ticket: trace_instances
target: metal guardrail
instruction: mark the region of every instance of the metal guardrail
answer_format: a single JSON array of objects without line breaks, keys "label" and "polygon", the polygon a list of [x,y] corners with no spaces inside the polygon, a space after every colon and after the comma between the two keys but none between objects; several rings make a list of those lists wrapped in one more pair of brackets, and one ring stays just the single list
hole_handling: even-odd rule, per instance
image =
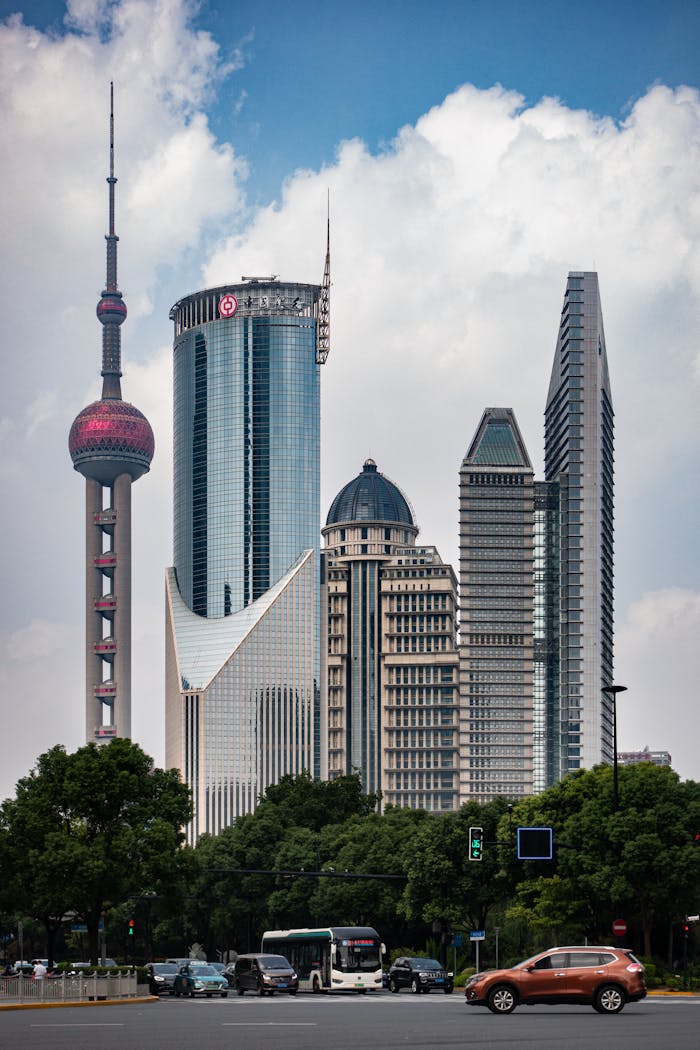
[{"label": "metal guardrail", "polygon": [[136,972],[125,975],[65,975],[36,979],[30,976],[16,976],[0,977],[0,1004],[4,1002],[17,1002],[22,1003],[94,1001],[104,999],[136,997],[138,993]]}]

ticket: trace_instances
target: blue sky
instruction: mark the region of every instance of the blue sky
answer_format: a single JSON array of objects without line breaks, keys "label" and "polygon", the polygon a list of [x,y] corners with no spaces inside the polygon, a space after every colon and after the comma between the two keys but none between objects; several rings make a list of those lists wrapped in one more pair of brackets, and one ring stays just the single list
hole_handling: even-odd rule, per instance
[{"label": "blue sky", "polygon": [[320,281],[323,267],[326,198],[330,189],[332,228],[332,352],[323,371],[322,509],[371,455],[412,501],[424,541],[455,564],[458,467],[486,405],[513,406],[537,474],[542,477],[543,411],[567,270],[599,270],[616,420],[616,678],[629,686],[620,710],[620,746],[668,749],[680,774],[700,780],[700,759],[687,727],[697,724],[700,567],[697,554],[700,352],[700,3],[434,3],[194,3],[189,0],[73,0],[69,3],[0,2],[0,100],[6,144],[0,202],[4,280],[0,289],[5,346],[0,394],[0,470],[6,496],[0,562],[0,704],[16,730],[0,742],[0,798],[51,744],[80,745],[83,732],[83,489],[67,455],[67,432],[77,412],[99,393],[100,331],[93,312],[104,278],[108,83],[115,80],[118,270],[130,315],[123,333],[124,395],[147,414],[157,437],[153,469],[134,489],[134,736],[159,761],[163,760],[163,667],[163,579],[171,558],[171,306],[181,295],[258,270],[302,281]]},{"label": "blue sky", "polygon": [[[570,107],[620,117],[653,82],[697,84],[699,67],[700,5],[694,0],[595,0],[565,6],[555,0],[439,0],[429,6],[419,0],[356,0],[351,4],[336,0],[272,1],[258,5],[203,0],[192,24],[211,33],[220,45],[224,61],[243,62],[242,68],[222,85],[208,110],[212,128],[221,139],[232,139],[251,164],[250,201],[262,203],[278,195],[281,181],[298,167],[316,168],[332,159],[339,140],[359,136],[374,151],[393,138],[399,128],[442,101],[455,87],[467,81],[483,89],[498,83],[523,95],[526,104],[554,94]],[[59,0],[29,0],[25,4],[1,0],[0,18],[20,10],[28,24],[61,34],[66,6]]]}]

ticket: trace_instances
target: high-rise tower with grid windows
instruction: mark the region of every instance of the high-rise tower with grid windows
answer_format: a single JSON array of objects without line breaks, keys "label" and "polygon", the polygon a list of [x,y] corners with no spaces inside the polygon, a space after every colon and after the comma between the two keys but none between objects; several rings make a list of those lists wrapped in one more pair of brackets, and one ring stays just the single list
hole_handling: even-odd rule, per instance
[{"label": "high-rise tower with grid windows", "polygon": [[556,676],[557,695],[549,697],[555,730],[549,751],[555,780],[570,771],[613,760],[612,698],[600,690],[613,682],[613,411],[598,276],[595,272],[569,272],[545,411],[545,480],[558,486],[559,529],[556,571],[559,575],[559,663]]},{"label": "high-rise tower with grid windows", "polygon": [[468,727],[465,743],[465,767],[462,772],[464,796],[486,802],[495,796],[520,797],[533,793],[535,722],[533,687],[534,543],[534,474],[512,408],[486,408],[460,469],[460,673],[462,700]]},{"label": "high-rise tower with grid windows", "polygon": [[545,481],[536,481],[512,409],[486,409],[460,470],[460,685],[467,722],[464,794],[485,801],[500,794],[513,797],[543,790],[574,770],[613,760],[612,701],[601,689],[613,681],[613,414],[597,273],[571,272],[568,277],[545,413]]},{"label": "high-rise tower with grid windows", "polygon": [[382,803],[441,812],[456,809],[460,803],[461,732],[456,637],[457,586],[453,567],[443,563],[435,547],[415,544],[418,532],[410,506],[397,486],[378,471],[375,461],[367,459],[360,474],[343,487],[332,502],[323,532],[325,542],[322,600],[326,655],[328,776],[332,778],[358,770],[365,791],[382,791]]},{"label": "high-rise tower with grid windows", "polygon": [[179,301],[170,312],[174,327],[174,563],[166,574],[166,759],[192,788],[195,813],[189,832],[191,842],[204,832],[215,833],[252,809],[265,788],[286,774],[320,773],[319,523],[320,513],[320,368],[328,352],[329,253],[322,286],[281,282],[276,278],[243,278],[241,283],[198,292]]}]

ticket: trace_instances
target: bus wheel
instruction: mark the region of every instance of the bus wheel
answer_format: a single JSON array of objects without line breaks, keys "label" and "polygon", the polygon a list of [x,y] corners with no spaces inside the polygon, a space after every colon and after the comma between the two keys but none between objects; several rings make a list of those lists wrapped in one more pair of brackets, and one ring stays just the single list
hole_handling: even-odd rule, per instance
[{"label": "bus wheel", "polygon": [[313,978],[312,986],[314,994],[320,994],[321,990],[321,985],[320,980],[317,974]]}]

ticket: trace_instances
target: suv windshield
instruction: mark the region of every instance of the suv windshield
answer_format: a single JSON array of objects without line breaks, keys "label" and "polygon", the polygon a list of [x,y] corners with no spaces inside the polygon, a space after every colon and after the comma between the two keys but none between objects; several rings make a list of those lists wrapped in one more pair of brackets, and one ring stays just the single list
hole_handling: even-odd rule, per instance
[{"label": "suv windshield", "polygon": [[428,958],[411,958],[409,961],[412,968],[416,970],[423,970],[427,971],[436,970],[442,970],[443,968],[440,963],[436,960]]}]

